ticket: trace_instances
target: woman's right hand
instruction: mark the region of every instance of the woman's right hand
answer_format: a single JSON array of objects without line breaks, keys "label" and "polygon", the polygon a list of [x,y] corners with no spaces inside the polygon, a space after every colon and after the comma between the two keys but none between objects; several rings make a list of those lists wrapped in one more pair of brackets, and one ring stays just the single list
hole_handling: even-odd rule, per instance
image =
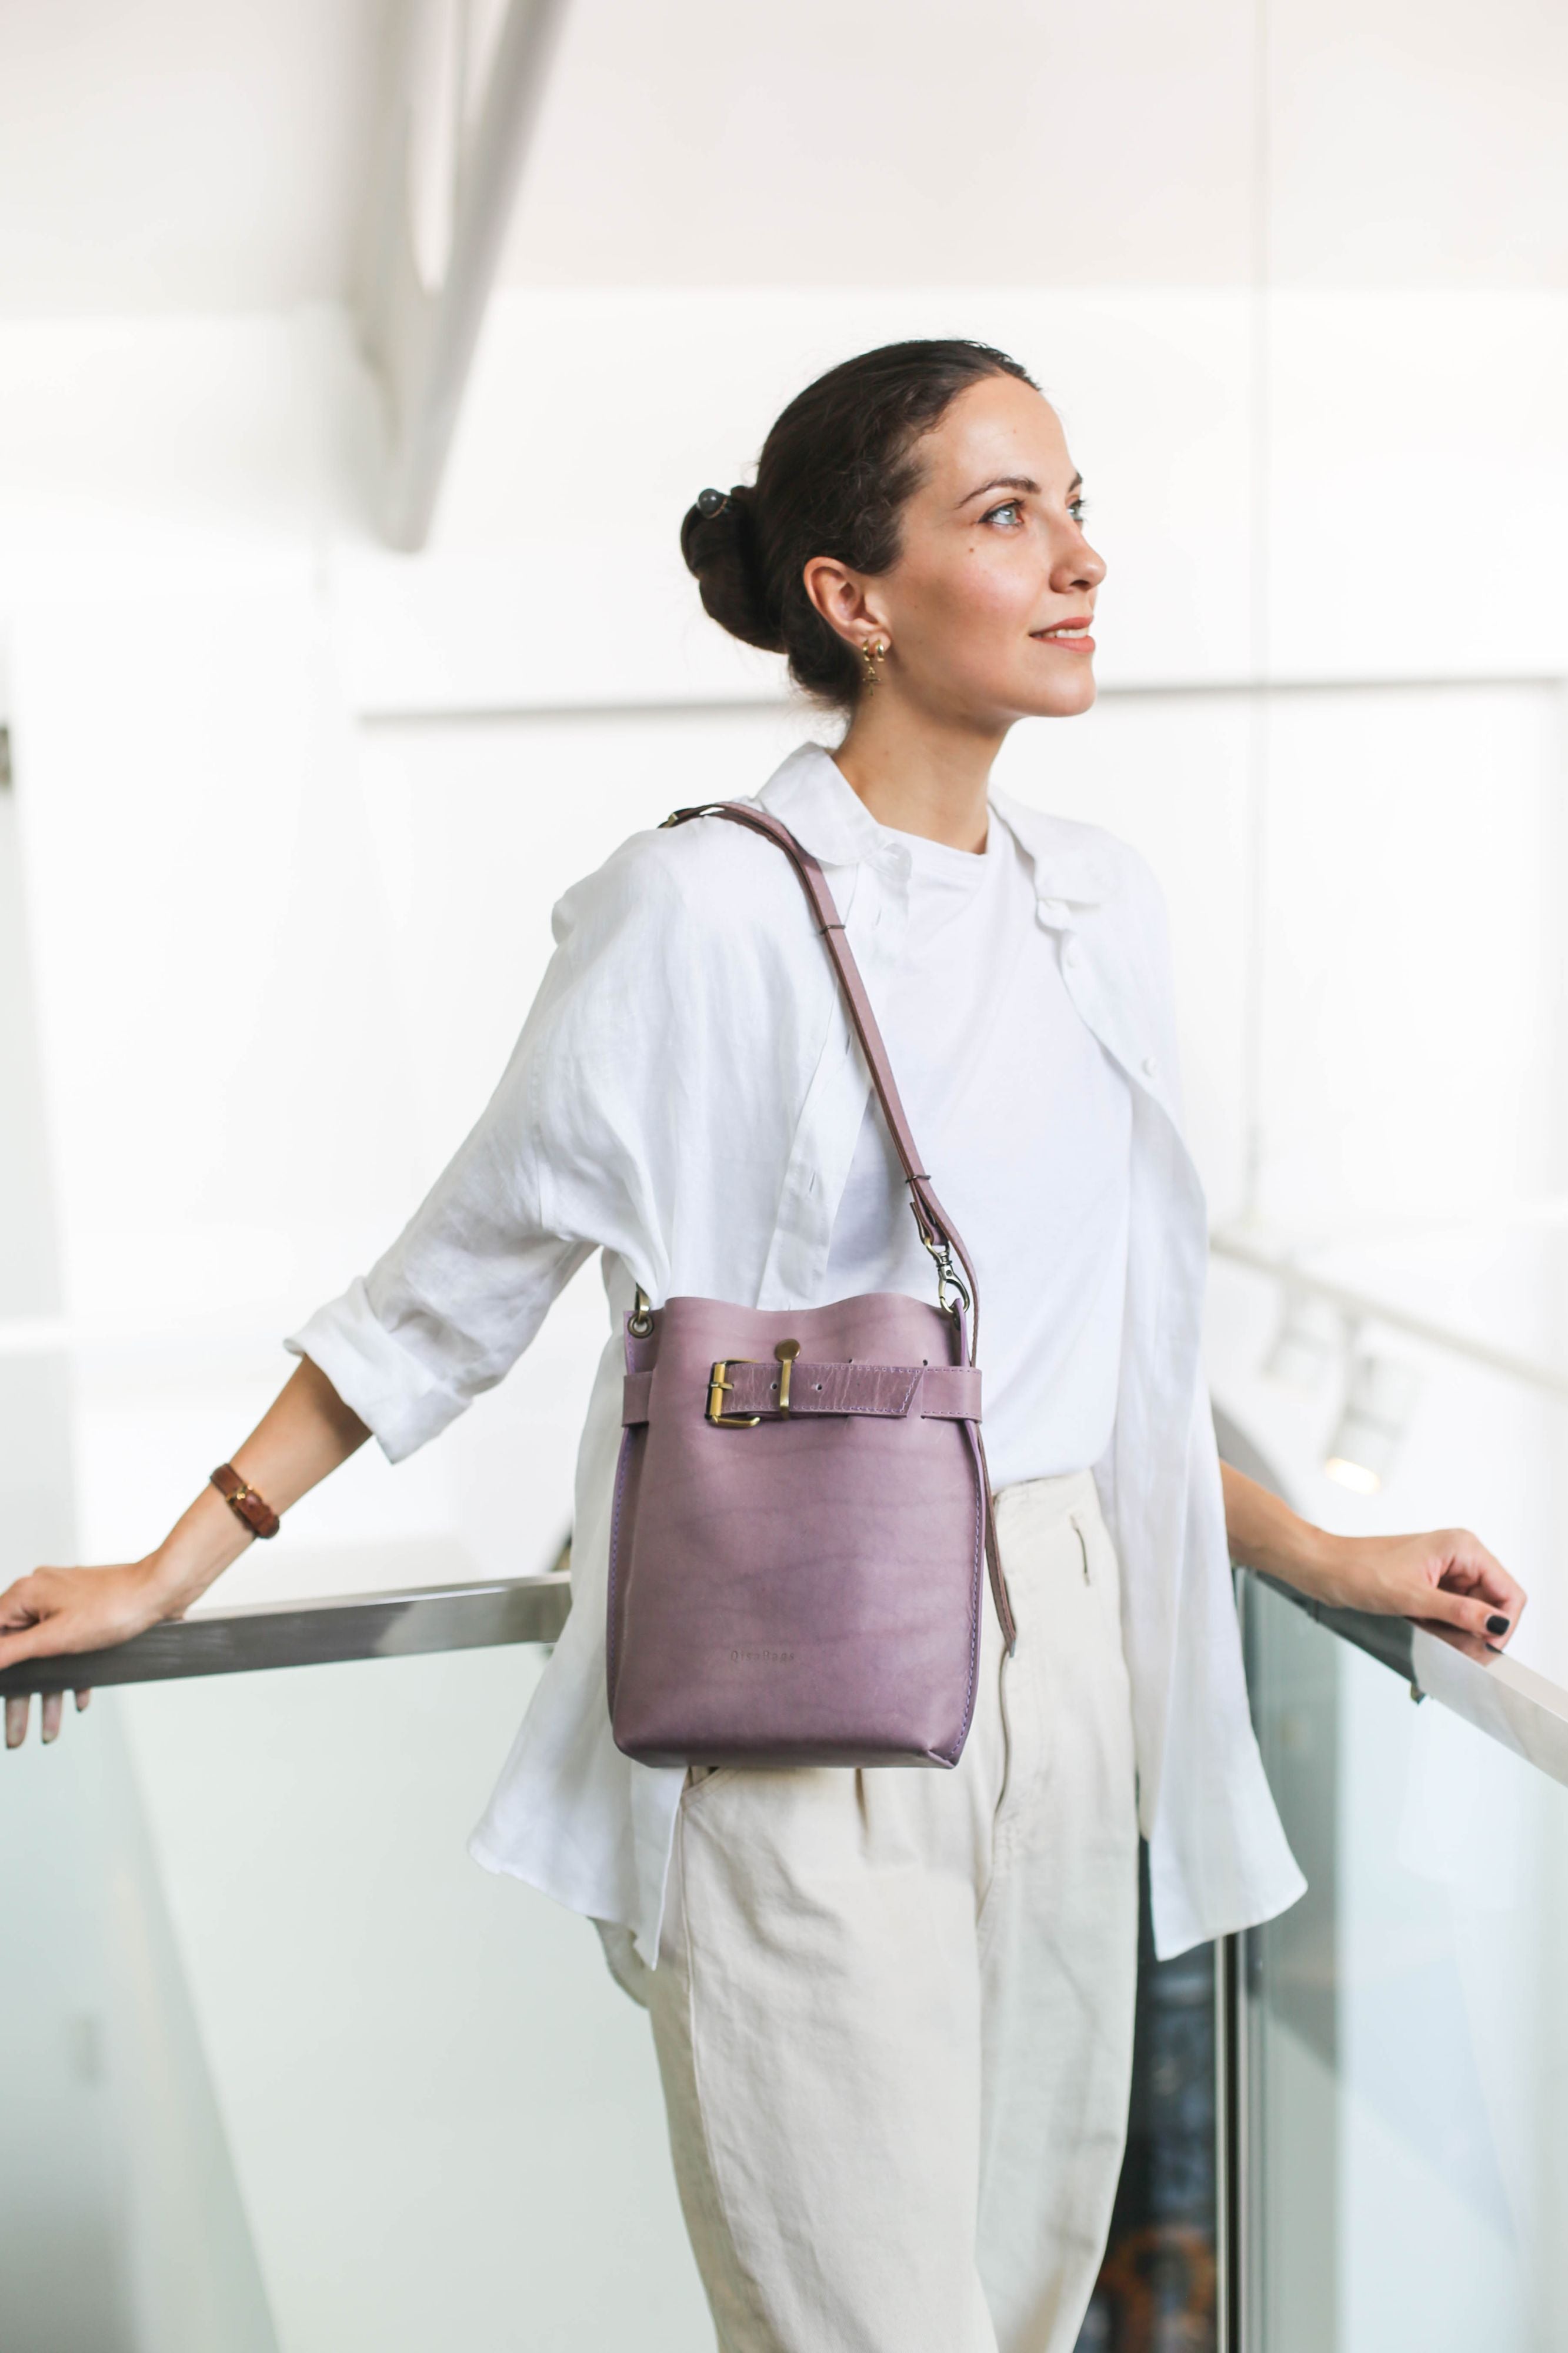
[{"label": "woman's right hand", "polygon": [[[123,1641],[165,1616],[178,1614],[179,1605],[160,1583],[154,1560],[100,1567],[41,1567],[16,1580],[0,1597],[0,1669],[24,1660],[96,1651]],[[5,1703],[5,1746],[16,1747],[26,1739],[30,1706],[29,1695],[8,1696]],[[62,1693],[57,1690],[42,1694],[41,1730],[46,1743],[57,1736],[60,1723]],[[77,1690],[78,1709],[88,1704],[89,1692]]]},{"label": "woman's right hand", "polygon": [[[253,1541],[252,1531],[209,1481],[154,1553],[137,1562],[94,1568],[41,1567],[0,1594],[0,1670],[25,1660],[92,1651],[121,1642],[162,1620],[180,1617]],[[232,1460],[237,1473],[282,1512],[363,1444],[370,1432],[309,1358],[300,1361],[258,1425]],[[18,1746],[26,1736],[30,1702],[23,1696],[5,1701],[5,1746]],[[51,1741],[60,1726],[61,1690],[50,1690],[42,1700],[43,1737]],[[62,1672],[59,1685],[68,1687],[71,1677]]]}]

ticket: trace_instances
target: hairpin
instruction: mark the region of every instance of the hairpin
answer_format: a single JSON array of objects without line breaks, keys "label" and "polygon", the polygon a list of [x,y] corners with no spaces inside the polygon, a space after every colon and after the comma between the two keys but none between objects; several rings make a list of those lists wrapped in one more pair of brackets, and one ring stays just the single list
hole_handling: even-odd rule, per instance
[{"label": "hairpin", "polygon": [[729,494],[713,488],[706,488],[700,491],[695,503],[700,513],[706,519],[712,519],[724,510],[731,502]]}]

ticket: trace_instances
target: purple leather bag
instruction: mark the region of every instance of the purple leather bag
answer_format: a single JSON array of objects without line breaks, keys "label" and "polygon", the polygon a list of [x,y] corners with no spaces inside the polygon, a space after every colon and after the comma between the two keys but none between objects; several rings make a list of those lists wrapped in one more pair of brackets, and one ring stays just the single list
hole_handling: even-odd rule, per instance
[{"label": "purple leather bag", "polygon": [[714,815],[760,832],[791,857],[833,962],[910,1188],[918,1229],[936,1265],[938,1303],[881,1292],[809,1309],[763,1310],[683,1295],[651,1309],[640,1293],[626,1322],[623,1433],[614,1504],[609,1566],[607,1682],[614,1737],[621,1750],[649,1765],[809,1766],[956,1765],[973,1714],[985,1564],[1008,1649],[1016,1639],[997,1546],[981,1433],[981,1377],[973,1356],[978,1296],[971,1261],[919,1161],[865,988],[820,867],[780,822],[750,803],[722,803],[677,810],[667,825]]}]

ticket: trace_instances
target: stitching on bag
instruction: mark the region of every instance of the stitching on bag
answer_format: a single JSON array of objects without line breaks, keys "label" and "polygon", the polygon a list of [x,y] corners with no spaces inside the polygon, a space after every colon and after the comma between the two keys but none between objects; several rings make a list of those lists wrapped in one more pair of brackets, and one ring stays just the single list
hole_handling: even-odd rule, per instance
[{"label": "stitching on bag", "polygon": [[963,1715],[958,1739],[951,1755],[942,1751],[943,1761],[956,1767],[971,1725],[976,1689],[981,1618],[984,1603],[982,1575],[984,1561],[984,1520],[978,1454],[973,1442],[972,1424],[964,1422],[965,1436],[969,1446],[975,1496],[975,1560],[972,1580],[970,1669]]},{"label": "stitching on bag", "polygon": [[617,1640],[618,1620],[616,1605],[619,1535],[622,1504],[630,1449],[637,1425],[629,1425],[624,1430],[617,1466],[613,1504],[608,1567],[606,1641],[607,1681],[610,1704],[613,1711],[617,1677]]}]

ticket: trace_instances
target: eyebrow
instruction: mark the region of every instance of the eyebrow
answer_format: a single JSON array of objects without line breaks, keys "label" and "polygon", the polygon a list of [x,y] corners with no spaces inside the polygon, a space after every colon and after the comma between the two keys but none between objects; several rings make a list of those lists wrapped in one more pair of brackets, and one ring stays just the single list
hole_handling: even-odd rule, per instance
[{"label": "eyebrow", "polygon": [[[1038,494],[1040,486],[1034,479],[1024,477],[997,477],[967,494],[958,502],[961,507],[1000,488],[1030,494]],[[1082,486],[1082,474],[1076,474],[1068,487],[1069,496]]]}]

